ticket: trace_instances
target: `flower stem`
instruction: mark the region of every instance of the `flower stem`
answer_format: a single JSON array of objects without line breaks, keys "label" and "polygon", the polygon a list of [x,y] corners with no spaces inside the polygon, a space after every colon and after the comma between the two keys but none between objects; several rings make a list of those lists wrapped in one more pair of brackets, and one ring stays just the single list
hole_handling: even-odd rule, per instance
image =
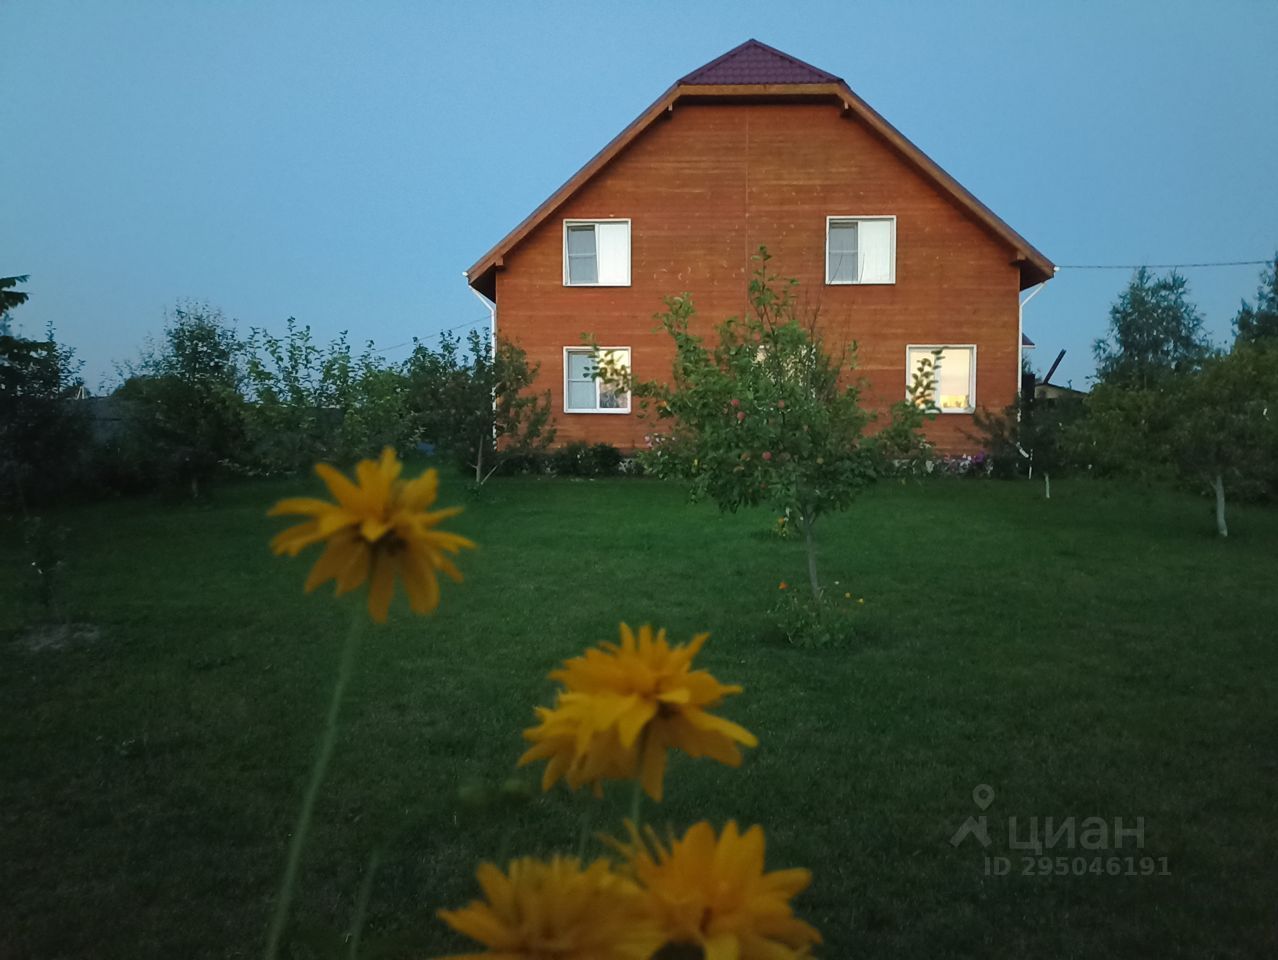
[{"label": "flower stem", "polygon": [[634,825],[637,831],[640,825],[642,809],[643,789],[641,780],[636,779],[634,785],[631,801],[630,816],[630,820]]},{"label": "flower stem", "polygon": [[631,801],[629,819],[637,832],[640,828],[642,812],[643,788],[643,772],[650,733],[650,728],[646,727],[639,733],[635,748],[638,767],[635,776]]},{"label": "flower stem", "polygon": [[366,873],[361,884],[349,936],[348,960],[357,960],[375,876],[380,864],[380,851],[375,849],[370,858]]},{"label": "flower stem", "polygon": [[351,622],[342,652],[317,756],[315,760],[293,832],[281,885],[269,931],[265,956],[266,960],[277,960],[293,899],[301,856],[309,834],[318,793],[325,778],[335,745],[341,704],[352,672],[365,615],[361,606],[353,604]]},{"label": "flower stem", "polygon": [[593,806],[588,804],[585,807],[582,817],[581,831],[576,854],[578,859],[584,861],[586,848],[589,841],[593,817]]}]

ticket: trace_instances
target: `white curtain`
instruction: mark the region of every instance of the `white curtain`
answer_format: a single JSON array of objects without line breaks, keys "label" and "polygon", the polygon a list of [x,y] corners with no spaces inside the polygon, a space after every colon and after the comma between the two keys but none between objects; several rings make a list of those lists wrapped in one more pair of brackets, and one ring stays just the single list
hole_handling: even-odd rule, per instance
[{"label": "white curtain", "polygon": [[888,283],[893,281],[892,270],[893,224],[892,220],[864,220],[859,222],[858,248],[859,252],[859,272],[858,283]]},{"label": "white curtain", "polygon": [[630,285],[630,224],[625,222],[604,222],[596,225],[596,234],[598,265],[598,283],[604,285]]}]

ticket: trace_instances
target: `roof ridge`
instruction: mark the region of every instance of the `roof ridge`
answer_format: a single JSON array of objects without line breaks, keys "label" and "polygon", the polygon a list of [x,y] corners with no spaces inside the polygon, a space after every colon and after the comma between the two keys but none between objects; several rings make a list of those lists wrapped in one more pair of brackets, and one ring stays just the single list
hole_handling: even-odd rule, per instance
[{"label": "roof ridge", "polygon": [[799,66],[821,74],[830,81],[841,81],[842,78],[832,74],[814,65],[754,38],[747,40],[746,44],[754,44],[759,47],[790,61]]},{"label": "roof ridge", "polygon": [[[841,78],[754,38],[750,38],[728,51],[680,78],[675,84],[691,86],[717,83],[736,84],[769,83],[784,84],[838,82]],[[759,62],[760,58],[751,54],[764,54],[766,58],[775,58],[781,62],[770,67]],[[730,75],[717,78],[714,74],[726,72]]]},{"label": "roof ridge", "polygon": [[686,83],[689,79],[714,67],[753,43],[759,42],[750,38],[708,62],[692,70],[677,80],[676,85]]}]

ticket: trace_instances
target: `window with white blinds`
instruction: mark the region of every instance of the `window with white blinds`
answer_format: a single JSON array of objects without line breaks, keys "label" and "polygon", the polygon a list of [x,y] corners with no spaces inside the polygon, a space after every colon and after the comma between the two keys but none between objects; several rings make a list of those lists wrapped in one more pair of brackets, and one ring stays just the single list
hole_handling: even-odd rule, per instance
[{"label": "window with white blinds", "polygon": [[575,286],[628,286],[630,282],[630,220],[583,221],[567,219],[564,223],[564,284]]},{"label": "window with white blinds", "polygon": [[827,217],[826,284],[891,284],[895,282],[895,217]]}]

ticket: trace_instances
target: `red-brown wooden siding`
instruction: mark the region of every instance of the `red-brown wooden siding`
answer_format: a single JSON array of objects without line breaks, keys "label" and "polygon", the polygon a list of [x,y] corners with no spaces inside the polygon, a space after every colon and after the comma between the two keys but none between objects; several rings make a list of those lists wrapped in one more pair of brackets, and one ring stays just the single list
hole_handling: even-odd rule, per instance
[{"label": "red-brown wooden siding", "polygon": [[[858,372],[868,380],[867,402],[880,408],[904,396],[907,344],[977,344],[976,402],[979,408],[1001,410],[1014,400],[1019,371],[1018,272],[1011,250],[865,126],[835,105],[812,103],[680,103],[666,118],[654,124],[506,254],[496,282],[499,333],[522,345],[542,369],[536,388],[551,391],[560,443],[581,440],[637,449],[650,428],[639,416],[563,413],[563,347],[580,345],[586,331],[606,346],[630,346],[634,375],[640,379],[668,377],[673,356],[668,336],[653,328],[665,295],[687,291],[693,296],[702,329],[743,310],[752,253],[766,243],[776,272],[799,279],[801,300],[818,309],[826,337],[858,341]],[[893,214],[896,218],[896,284],[828,286],[824,282],[826,217]],[[631,285],[627,287],[567,287],[563,285],[563,219],[631,219]],[[942,452],[972,452],[981,447],[970,415],[944,414],[926,430]]]}]

